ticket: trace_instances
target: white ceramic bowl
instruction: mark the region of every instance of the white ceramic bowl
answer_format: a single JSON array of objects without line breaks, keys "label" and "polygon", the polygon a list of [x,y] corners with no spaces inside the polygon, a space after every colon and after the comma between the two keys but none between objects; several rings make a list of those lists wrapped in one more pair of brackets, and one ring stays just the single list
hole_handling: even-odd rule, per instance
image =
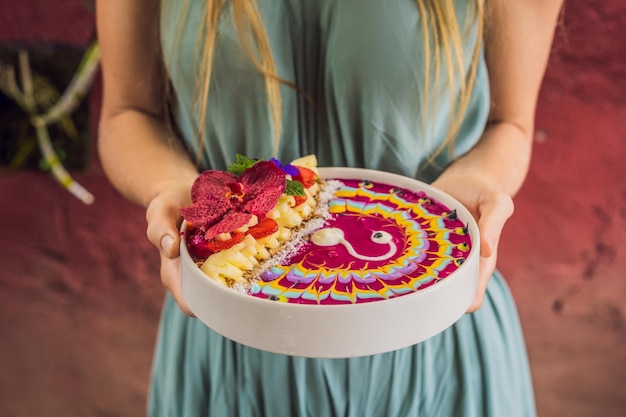
[{"label": "white ceramic bowl", "polygon": [[448,277],[425,289],[409,294],[386,300],[346,305],[310,305],[276,302],[247,295],[226,287],[208,278],[192,260],[183,241],[181,245],[181,261],[182,293],[187,303],[198,319],[223,336],[250,347],[286,355],[322,358],[343,358],[376,354],[403,348],[423,341],[441,332],[456,322],[466,311],[473,300],[477,289],[479,252],[479,234],[477,226],[469,211],[449,195],[422,182],[394,174],[371,170],[347,168],[319,168],[321,178],[364,179],[396,186],[415,191],[422,191],[452,209],[456,209],[458,216],[467,224],[472,241],[470,253],[464,263]]}]

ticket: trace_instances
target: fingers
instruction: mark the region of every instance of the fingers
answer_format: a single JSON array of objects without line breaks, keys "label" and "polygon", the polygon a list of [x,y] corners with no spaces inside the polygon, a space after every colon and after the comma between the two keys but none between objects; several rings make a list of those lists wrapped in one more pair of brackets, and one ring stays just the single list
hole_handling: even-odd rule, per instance
[{"label": "fingers", "polygon": [[185,183],[178,186],[173,186],[156,196],[148,205],[146,212],[147,229],[146,234],[151,243],[159,250],[161,265],[160,271],[161,279],[165,287],[171,292],[179,307],[185,314],[193,316],[182,295],[179,252],[180,238],[179,231],[180,217],[179,208],[188,203],[189,188]]},{"label": "fingers", "polygon": [[480,252],[482,257],[489,257],[495,254],[496,250],[502,230],[506,222],[513,214],[514,208],[512,200],[510,196],[504,193],[491,193],[481,201],[478,208],[480,215],[477,223],[480,233]]},{"label": "fingers", "polygon": [[478,209],[480,213],[478,221],[478,225],[480,232],[480,251],[479,274],[477,292],[474,300],[467,311],[469,313],[476,311],[482,306],[488,283],[496,267],[497,259],[497,251],[501,233],[506,221],[513,215],[514,208],[512,200],[509,195],[502,193],[492,193],[480,203]]},{"label": "fingers", "polygon": [[492,249],[492,254],[488,257],[480,256],[479,267],[479,273],[477,289],[475,297],[467,312],[470,313],[478,310],[482,306],[486,292],[487,287],[496,266],[497,256],[497,245]]},{"label": "fingers", "polygon": [[480,175],[473,175],[470,171],[466,172],[462,169],[451,170],[449,169],[433,184],[456,198],[467,207],[471,214],[477,219],[477,223],[480,233],[480,255],[478,283],[476,296],[467,312],[472,312],[478,310],[482,304],[488,283],[496,266],[497,250],[501,234],[506,222],[511,216],[514,210],[512,199],[507,193],[495,190],[492,181]]},{"label": "fingers", "polygon": [[186,303],[183,297],[181,285],[180,268],[180,258],[171,259],[162,254],[160,255],[161,260],[161,279],[164,285],[172,294],[180,309],[186,314],[193,317],[194,315]]}]

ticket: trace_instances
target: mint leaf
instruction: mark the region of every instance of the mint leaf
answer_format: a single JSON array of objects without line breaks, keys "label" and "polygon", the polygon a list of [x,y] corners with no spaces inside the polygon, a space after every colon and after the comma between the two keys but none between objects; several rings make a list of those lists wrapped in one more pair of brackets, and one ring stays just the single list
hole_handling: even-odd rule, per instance
[{"label": "mint leaf", "polygon": [[305,195],[304,188],[303,184],[299,181],[287,180],[285,189],[284,193],[288,195],[297,196],[301,196]]},{"label": "mint leaf", "polygon": [[256,159],[249,158],[240,154],[236,154],[236,162],[230,165],[227,169],[228,172],[238,175],[240,175],[247,169],[251,167],[259,161]]}]

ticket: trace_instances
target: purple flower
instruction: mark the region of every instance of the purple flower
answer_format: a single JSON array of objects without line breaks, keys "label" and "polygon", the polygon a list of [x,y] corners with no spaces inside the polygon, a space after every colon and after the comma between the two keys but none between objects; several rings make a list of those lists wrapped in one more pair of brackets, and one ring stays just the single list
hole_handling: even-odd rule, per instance
[{"label": "purple flower", "polygon": [[270,161],[279,168],[287,175],[289,175],[293,177],[299,174],[299,172],[298,168],[293,165],[289,164],[287,164],[283,165],[279,160],[275,158],[271,158]]}]

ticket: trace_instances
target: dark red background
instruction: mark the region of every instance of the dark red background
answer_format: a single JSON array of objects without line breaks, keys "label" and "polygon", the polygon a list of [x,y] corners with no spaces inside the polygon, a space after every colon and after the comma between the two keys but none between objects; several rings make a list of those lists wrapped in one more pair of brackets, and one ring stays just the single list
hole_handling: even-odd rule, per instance
[{"label": "dark red background", "polygon": [[[527,183],[516,199],[516,214],[504,231],[499,268],[504,272],[515,294],[526,334],[540,416],[623,416],[626,408],[626,322],[624,318],[626,294],[626,251],[623,238],[626,227],[625,141],[626,131],[626,3],[619,0],[604,1],[576,0],[567,2],[541,95],[537,115],[534,156]],[[0,414],[8,416],[135,416],[143,414],[152,350],[163,292],[158,276],[157,255],[144,238],[144,212],[123,199],[109,186],[94,155],[91,169],[73,175],[97,196],[94,206],[85,206],[61,189],[46,173],[26,171],[0,173]],[[85,47],[94,36],[94,18],[79,0],[56,2],[42,0],[0,1],[0,41],[64,42]],[[100,87],[96,84],[92,98],[94,125]]]}]

